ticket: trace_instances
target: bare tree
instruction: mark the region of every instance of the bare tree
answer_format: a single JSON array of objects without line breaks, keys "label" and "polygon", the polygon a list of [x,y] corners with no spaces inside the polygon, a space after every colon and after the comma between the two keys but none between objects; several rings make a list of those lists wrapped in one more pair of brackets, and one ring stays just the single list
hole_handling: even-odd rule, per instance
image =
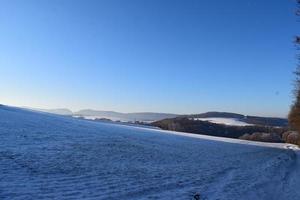
[{"label": "bare tree", "polygon": [[[291,128],[299,133],[300,133],[300,55],[298,52],[297,56],[298,60],[299,60],[297,68],[295,72],[296,77],[295,82],[294,94],[295,98],[290,110],[289,117],[289,123]],[[300,36],[296,36],[295,38],[295,42],[297,50],[299,53],[300,47]],[[300,0],[297,0],[298,6],[298,8],[296,12],[297,15],[300,16]]]}]

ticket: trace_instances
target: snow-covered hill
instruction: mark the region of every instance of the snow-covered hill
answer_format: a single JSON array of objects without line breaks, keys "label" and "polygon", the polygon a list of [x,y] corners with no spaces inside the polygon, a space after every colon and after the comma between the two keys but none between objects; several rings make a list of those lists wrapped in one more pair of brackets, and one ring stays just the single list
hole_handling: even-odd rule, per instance
[{"label": "snow-covered hill", "polygon": [[290,199],[300,199],[300,173],[299,152],[294,145],[257,143],[246,141],[148,129],[121,125],[100,123],[42,113],[37,113],[12,107],[0,106],[0,199],[120,199],[124,200],[135,199],[192,199],[196,193],[200,194],[201,199]]}]

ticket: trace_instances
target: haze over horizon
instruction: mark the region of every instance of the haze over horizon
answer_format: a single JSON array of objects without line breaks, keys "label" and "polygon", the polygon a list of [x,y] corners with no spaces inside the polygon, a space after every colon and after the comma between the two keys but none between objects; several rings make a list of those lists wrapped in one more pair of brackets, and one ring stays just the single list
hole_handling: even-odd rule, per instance
[{"label": "haze over horizon", "polygon": [[[32,110],[36,110],[59,114],[64,112],[62,111],[71,112],[76,115],[76,114],[81,112],[84,111],[91,111],[108,112],[112,112],[124,114],[144,113],[151,113],[162,114],[181,115],[188,115],[199,114],[210,113],[214,112],[221,113],[221,112],[228,113],[239,114],[247,116],[270,117],[281,118],[287,118],[287,116],[280,116],[260,115],[250,115],[246,113],[238,113],[233,111],[219,110],[211,110],[194,113],[174,113],[168,112],[170,113],[165,112],[155,111],[143,111],[129,112],[125,112],[114,110],[96,109],[90,108],[86,108],[75,110],[70,109],[66,107],[48,108],[33,107],[27,106],[21,106],[4,104],[0,104],[1,105],[16,107],[28,109]],[[63,114],[61,115],[67,115],[65,114],[67,113]]]},{"label": "haze over horizon", "polygon": [[1,35],[0,44],[0,104],[48,109],[67,108],[74,111],[83,109],[110,110],[120,112],[157,112],[183,114],[201,113],[209,111],[222,111],[261,116],[286,117],[292,101],[293,73],[296,67],[296,52],[292,40],[299,31],[295,13],[295,1],[242,1],[230,0],[216,3],[208,0],[198,1],[163,0],[143,1],[132,0],[74,1],[1,0],[0,13]]}]

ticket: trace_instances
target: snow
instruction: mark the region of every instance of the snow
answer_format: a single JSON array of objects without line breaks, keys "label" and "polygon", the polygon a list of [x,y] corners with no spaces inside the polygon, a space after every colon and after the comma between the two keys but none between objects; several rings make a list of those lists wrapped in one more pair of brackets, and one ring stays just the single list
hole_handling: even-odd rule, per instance
[{"label": "snow", "polygon": [[210,123],[222,124],[234,126],[251,126],[254,124],[250,124],[245,122],[239,121],[239,119],[233,118],[193,118],[193,120],[198,120],[212,122]]},{"label": "snow", "polygon": [[275,144],[254,142],[175,132],[89,121],[43,113],[38,113],[0,105],[0,199],[120,199],[124,200],[163,199],[192,199],[196,193],[200,194],[201,199],[250,199],[300,199],[299,180],[300,173],[299,152],[297,146],[286,144]]}]

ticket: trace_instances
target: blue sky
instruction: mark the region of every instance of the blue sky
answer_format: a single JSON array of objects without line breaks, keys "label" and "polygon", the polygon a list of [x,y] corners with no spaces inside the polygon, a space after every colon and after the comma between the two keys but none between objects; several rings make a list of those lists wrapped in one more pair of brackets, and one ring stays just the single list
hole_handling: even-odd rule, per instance
[{"label": "blue sky", "polygon": [[296,66],[295,48],[292,42],[294,37],[300,30],[294,13],[296,5],[294,0],[251,0],[247,1],[233,0],[125,0],[89,0],[85,1],[61,0],[24,1],[20,0],[0,0],[0,103],[12,105],[45,108],[69,108],[73,110],[88,108],[126,112],[148,111],[178,113],[199,113],[207,111],[226,111],[267,116],[286,116],[292,100],[293,72]]}]

